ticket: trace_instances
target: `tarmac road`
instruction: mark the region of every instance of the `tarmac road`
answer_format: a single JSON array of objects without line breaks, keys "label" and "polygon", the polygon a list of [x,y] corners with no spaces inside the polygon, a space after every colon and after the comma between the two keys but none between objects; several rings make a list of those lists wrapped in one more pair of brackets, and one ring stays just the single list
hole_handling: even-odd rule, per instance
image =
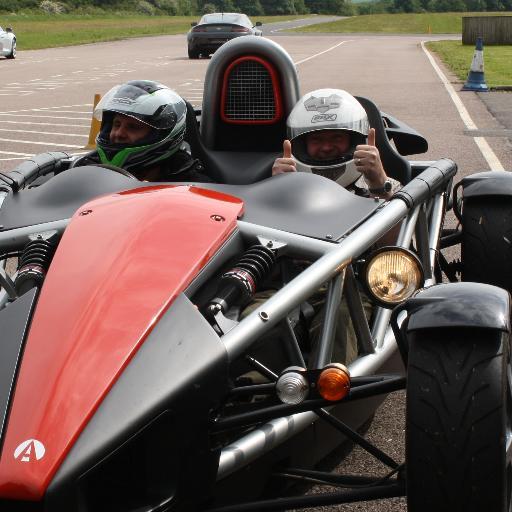
[{"label": "tarmac road", "polygon": [[[419,155],[414,158],[427,161],[449,156],[459,164],[460,176],[497,167],[512,170],[512,93],[486,93],[460,92],[461,84],[421,47],[424,39],[440,39],[453,37],[396,36],[392,35],[325,35],[303,36],[272,32],[272,38],[287,49],[297,65],[303,92],[321,87],[341,87],[354,94],[372,98],[382,109],[414,127],[428,139],[431,146],[425,155]],[[156,79],[168,84],[196,105],[201,104],[207,60],[189,60],[186,56],[185,35],[135,39],[75,47],[19,52],[16,61],[0,59],[0,171],[10,169],[32,154],[44,151],[67,150],[80,153],[87,142],[94,94],[106,92],[111,86],[130,79]],[[403,394],[398,394],[385,402],[369,433],[381,448],[403,461]],[[401,511],[406,509],[403,498],[381,502],[326,508],[322,510],[371,511]],[[369,458],[355,451],[338,470],[344,470],[350,464],[350,472],[357,472],[373,466]],[[446,79],[436,71],[436,62]]]},{"label": "tarmac road", "polygon": [[[49,150],[67,150],[78,152],[87,144],[94,93],[103,93],[113,85],[134,78],[156,79],[168,84],[196,105],[201,104],[204,76],[209,60],[189,60],[186,56],[185,35],[135,39],[75,47],[19,52],[17,60],[0,60],[2,83],[0,90],[0,170],[9,169],[31,154]],[[335,35],[291,36],[278,32],[272,37],[286,48],[298,66],[302,92],[325,86],[346,88],[351,93],[372,98],[381,109],[401,119],[415,128],[429,140],[430,146],[428,153],[414,157],[420,159],[435,159],[448,156],[458,163],[463,175],[490,167],[475,143],[474,136],[485,132],[489,144],[504,168],[512,169],[510,133],[505,131],[502,117],[490,113],[479,94],[471,92],[458,92],[461,86],[445,71],[447,79],[452,82],[473,123],[468,128],[421,45],[424,36]],[[511,94],[500,92],[500,99],[493,112],[505,111],[499,105],[510,104]]]}]

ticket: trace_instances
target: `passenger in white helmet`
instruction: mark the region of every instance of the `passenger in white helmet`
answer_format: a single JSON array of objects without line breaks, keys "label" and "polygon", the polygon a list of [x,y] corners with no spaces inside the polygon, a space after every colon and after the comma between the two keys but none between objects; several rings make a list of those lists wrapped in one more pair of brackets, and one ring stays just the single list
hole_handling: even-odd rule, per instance
[{"label": "passenger in white helmet", "polygon": [[[357,194],[388,199],[400,185],[397,181],[389,179],[383,167],[378,149],[375,145],[375,130],[369,127],[367,115],[360,103],[351,95],[345,91],[336,89],[319,89],[306,94],[294,107],[287,120],[288,139],[283,142],[283,156],[275,160],[272,171],[272,175],[298,171],[319,174],[335,181],[347,189],[353,189]],[[347,303],[345,299],[340,303],[336,320],[333,360],[347,364],[354,360],[358,353],[357,341]],[[315,313],[306,326],[313,353],[316,349],[322,332],[325,315],[326,288],[323,287],[307,301]],[[275,290],[265,290],[257,293],[253,302],[243,312],[244,317],[275,294]],[[374,306],[365,294],[361,291],[361,300],[367,319],[371,317]],[[395,227],[383,237],[379,243],[383,245],[394,244],[398,231]],[[304,262],[293,262],[298,265],[309,264]],[[257,376],[251,375],[252,380],[258,380]]]},{"label": "passenger in white helmet", "polygon": [[272,170],[272,175],[295,171],[310,172],[324,176],[335,181],[346,188],[353,188],[357,191],[362,189],[371,195],[387,199],[399,184],[389,179],[383,167],[378,149],[375,144],[375,130],[369,127],[368,119],[365,111],[357,99],[345,91],[338,89],[320,89],[311,92],[302,97],[293,109],[287,120],[288,139],[283,142],[283,156],[275,160]]}]

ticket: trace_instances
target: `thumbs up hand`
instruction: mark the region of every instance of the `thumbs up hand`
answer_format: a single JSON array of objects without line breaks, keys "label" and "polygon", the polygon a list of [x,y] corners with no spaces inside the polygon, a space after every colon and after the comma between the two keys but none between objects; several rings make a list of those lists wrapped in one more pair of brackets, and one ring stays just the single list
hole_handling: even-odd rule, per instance
[{"label": "thumbs up hand", "polygon": [[369,188],[378,188],[382,187],[387,178],[387,176],[382,164],[379,151],[376,145],[376,136],[374,128],[370,128],[368,135],[367,144],[358,145],[354,153],[354,159],[357,170],[363,174]]},{"label": "thumbs up hand", "polygon": [[288,172],[296,172],[296,163],[292,156],[291,147],[291,142],[288,140],[284,140],[283,145],[283,156],[276,159],[273,165],[272,170],[272,176],[283,173]]}]

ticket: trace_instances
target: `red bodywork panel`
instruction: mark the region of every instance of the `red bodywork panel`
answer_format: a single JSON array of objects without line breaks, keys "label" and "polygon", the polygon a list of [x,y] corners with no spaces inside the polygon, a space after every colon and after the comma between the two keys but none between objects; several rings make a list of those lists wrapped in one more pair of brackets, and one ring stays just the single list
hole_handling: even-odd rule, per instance
[{"label": "red bodywork panel", "polygon": [[180,292],[184,290],[235,229],[237,217],[243,212],[243,202],[237,198],[198,188],[185,186],[158,186],[103,197],[84,205],[73,217],[65,232],[44,283],[30,329],[16,386],[0,461],[0,498],[40,501],[59,466],[103,399],[159,319]]}]

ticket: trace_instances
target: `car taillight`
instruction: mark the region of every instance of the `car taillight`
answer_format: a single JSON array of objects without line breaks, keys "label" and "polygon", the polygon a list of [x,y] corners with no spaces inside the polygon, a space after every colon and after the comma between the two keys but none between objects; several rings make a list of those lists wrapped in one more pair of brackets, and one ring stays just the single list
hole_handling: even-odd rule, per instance
[{"label": "car taillight", "polygon": [[245,27],[232,27],[231,30],[231,32],[244,33],[249,33],[250,31],[250,29]]},{"label": "car taillight", "polygon": [[208,30],[204,27],[194,27],[192,30],[192,32],[205,32]]}]

